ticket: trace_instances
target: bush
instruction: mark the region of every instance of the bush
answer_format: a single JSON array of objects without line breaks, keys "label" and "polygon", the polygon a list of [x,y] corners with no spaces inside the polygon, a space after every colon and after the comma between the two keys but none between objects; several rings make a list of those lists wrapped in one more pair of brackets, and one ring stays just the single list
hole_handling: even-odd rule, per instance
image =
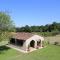
[{"label": "bush", "polygon": [[58,42],[54,42],[54,45],[58,45],[60,43]]},{"label": "bush", "polygon": [[43,47],[49,44],[48,43],[47,41],[46,41],[42,41],[42,43]]},{"label": "bush", "polygon": [[58,31],[54,31],[52,32],[40,32],[41,35],[46,37],[49,36],[54,36],[60,34],[60,32]]}]

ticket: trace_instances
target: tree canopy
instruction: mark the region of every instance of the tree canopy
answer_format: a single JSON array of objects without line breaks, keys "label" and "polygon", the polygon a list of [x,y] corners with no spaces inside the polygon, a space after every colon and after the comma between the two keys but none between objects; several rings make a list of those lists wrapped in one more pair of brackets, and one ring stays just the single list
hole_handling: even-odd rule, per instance
[{"label": "tree canopy", "polygon": [[5,40],[5,37],[6,39],[9,35],[9,32],[11,32],[15,30],[14,28],[14,24],[12,20],[11,19],[10,15],[9,14],[4,12],[0,12],[0,42],[1,40]]},{"label": "tree canopy", "polygon": [[54,22],[51,24],[46,24],[44,27],[43,25],[39,26],[30,26],[26,25],[25,27],[18,27],[16,28],[16,32],[46,32],[59,31],[60,33],[60,23]]}]

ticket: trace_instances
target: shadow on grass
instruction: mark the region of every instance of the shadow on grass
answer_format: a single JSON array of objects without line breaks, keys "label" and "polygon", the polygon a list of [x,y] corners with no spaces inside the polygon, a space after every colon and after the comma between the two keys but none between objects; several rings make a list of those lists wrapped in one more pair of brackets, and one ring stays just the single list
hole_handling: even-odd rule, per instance
[{"label": "shadow on grass", "polygon": [[9,47],[5,46],[0,46],[0,54],[4,53],[4,51],[6,51],[10,49]]}]

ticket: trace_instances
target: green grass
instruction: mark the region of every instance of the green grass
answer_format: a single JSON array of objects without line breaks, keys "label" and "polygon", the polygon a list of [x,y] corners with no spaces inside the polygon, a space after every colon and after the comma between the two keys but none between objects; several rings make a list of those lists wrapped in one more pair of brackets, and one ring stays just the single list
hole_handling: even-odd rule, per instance
[{"label": "green grass", "polygon": [[13,57],[17,56],[17,55],[20,53],[15,50],[10,48],[9,48],[5,46],[1,46],[3,47],[0,47],[0,60],[8,60]]},{"label": "green grass", "polygon": [[17,51],[13,49],[10,49],[10,48],[2,51],[0,51],[4,53],[0,53],[0,60],[60,60],[60,46],[50,45],[48,45],[48,46],[42,49],[37,50],[30,53],[25,54]]}]

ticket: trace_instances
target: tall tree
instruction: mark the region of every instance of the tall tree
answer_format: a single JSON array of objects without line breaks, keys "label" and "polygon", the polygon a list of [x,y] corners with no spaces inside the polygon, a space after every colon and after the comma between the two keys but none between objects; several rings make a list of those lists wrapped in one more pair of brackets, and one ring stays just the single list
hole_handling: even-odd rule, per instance
[{"label": "tall tree", "polygon": [[27,24],[25,27],[25,32],[31,32],[31,30],[29,26]]},{"label": "tall tree", "polygon": [[10,37],[10,32],[14,31],[15,29],[14,28],[14,24],[12,20],[11,19],[11,18],[8,13],[2,12],[0,12],[0,41],[5,40]]}]

